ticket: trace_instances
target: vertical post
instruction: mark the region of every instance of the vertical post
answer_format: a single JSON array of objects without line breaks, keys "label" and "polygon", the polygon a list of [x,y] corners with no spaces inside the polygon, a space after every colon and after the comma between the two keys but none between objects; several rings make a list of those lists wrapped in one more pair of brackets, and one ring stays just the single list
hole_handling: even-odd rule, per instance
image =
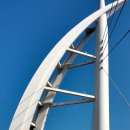
[{"label": "vertical post", "polygon": [[[104,69],[108,74],[108,57],[103,60],[103,56],[104,58],[108,53],[108,45],[106,48],[105,47],[108,41],[108,33],[107,22],[106,14],[103,14],[98,20],[96,31],[96,55],[95,72],[95,96],[96,98],[94,106],[94,115],[93,130],[109,130],[109,79],[107,75],[105,74]],[[105,7],[105,1],[103,0],[99,0],[99,7],[101,8]],[[105,49],[105,52],[104,50],[104,47]],[[104,36],[104,40],[103,38]]]}]

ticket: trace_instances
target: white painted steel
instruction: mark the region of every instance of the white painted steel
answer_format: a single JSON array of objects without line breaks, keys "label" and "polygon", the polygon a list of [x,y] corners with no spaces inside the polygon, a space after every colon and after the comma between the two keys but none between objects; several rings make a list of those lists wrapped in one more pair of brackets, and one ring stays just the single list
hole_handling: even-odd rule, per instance
[{"label": "white painted steel", "polygon": [[37,126],[33,123],[31,123],[31,127],[34,128]]},{"label": "white painted steel", "polygon": [[[35,119],[34,121],[36,125],[36,128],[33,130],[43,130],[45,125],[46,120],[50,107],[50,105],[44,104],[44,106],[40,109],[41,110],[36,113],[38,113],[36,117],[35,115]],[[52,80],[52,84],[53,88],[59,88],[61,83],[65,76],[68,70],[68,67],[63,67],[63,70],[57,73],[53,81]],[[76,46],[76,50],[82,50],[82,48],[86,45],[88,41],[92,36],[92,34],[95,34],[92,32],[90,33],[88,33],[78,44],[78,46]],[[48,103],[48,102],[52,103],[56,94],[56,92],[49,91],[45,99],[43,98],[42,100],[41,98],[41,102]],[[75,60],[78,55],[76,53],[72,53],[64,62],[64,64],[72,64],[74,60]]]},{"label": "white painted steel", "polygon": [[[89,103],[95,101],[91,99],[84,99],[82,100],[72,101],[68,102],[58,103],[54,103],[50,106],[53,107],[65,106],[77,104],[80,104],[83,103],[81,104],[85,103]],[[44,106],[44,103],[43,104]]]},{"label": "white painted steel", "polygon": [[96,57],[90,54],[89,54],[79,51],[72,49],[68,48],[67,50],[75,53],[89,58],[96,59]]},{"label": "white painted steel", "polygon": [[77,96],[83,97],[86,98],[94,99],[95,97],[91,95],[81,93],[69,91],[67,90],[60,89],[47,87],[44,87],[44,89],[51,91],[57,92],[61,93],[66,94]]},{"label": "white painted steel", "polygon": [[[108,56],[102,63],[103,58],[108,54],[108,45],[106,48],[103,54],[104,47],[106,46],[106,45],[108,41],[108,36],[107,19],[106,14],[105,14],[101,16],[98,21],[96,31],[96,52],[95,69],[95,97],[96,99],[94,105],[94,117],[93,130],[109,130],[109,79],[107,75],[104,72],[102,68],[104,68],[108,74]],[[103,0],[99,0],[100,2],[99,6],[100,8],[104,8],[105,6],[105,1]]]},{"label": "white painted steel", "polygon": [[[59,61],[62,57],[66,51],[81,33],[92,23],[96,20],[103,14],[110,10],[112,5],[113,4],[109,4],[109,5],[101,9],[100,9],[85,19],[76,26],[65,35],[56,45],[53,49],[48,55],[42,63],[38,69],[27,87],[26,91],[25,91],[23,96],[19,104],[12,121],[9,129],[12,130],[29,130],[32,120],[34,114],[37,107],[38,102],[46,85],[55,68]],[[119,0],[118,4],[118,8],[119,7],[123,4],[124,0]],[[116,5],[116,2],[114,2],[113,7],[113,9]]]},{"label": "white painted steel", "polygon": [[52,87],[52,84],[48,81],[46,86],[48,87]]},{"label": "white painted steel", "polygon": [[96,61],[91,61],[89,62],[85,62],[77,64],[71,64],[73,65],[69,64],[66,64],[63,66],[67,66],[68,69],[71,69],[84,66],[94,64],[95,62]]}]

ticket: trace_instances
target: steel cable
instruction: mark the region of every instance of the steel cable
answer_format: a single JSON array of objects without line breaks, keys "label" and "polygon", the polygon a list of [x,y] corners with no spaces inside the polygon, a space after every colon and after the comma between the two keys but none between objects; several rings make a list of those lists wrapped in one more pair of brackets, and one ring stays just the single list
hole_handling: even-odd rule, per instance
[{"label": "steel cable", "polygon": [[114,49],[118,46],[125,37],[129,34],[130,30],[130,28],[122,37],[112,48],[108,53],[103,59],[103,60],[112,53]]},{"label": "steel cable", "polygon": [[[108,40],[112,39],[111,38],[113,33],[118,22],[120,17],[125,5],[127,0],[125,0],[123,4],[123,6],[122,6],[117,18],[113,28],[110,34],[110,38],[109,36]],[[103,52],[103,54],[108,44],[108,42],[107,42],[104,48]],[[118,3],[117,2],[117,4],[118,4]]]},{"label": "steel cable", "polygon": [[130,105],[127,99],[119,88],[114,81],[106,71],[103,67],[102,69],[103,69],[105,73],[108,77],[117,91],[118,93],[122,98],[127,106],[130,108]]},{"label": "steel cable", "polygon": [[[105,29],[101,43],[102,41],[103,43],[103,39],[104,39],[107,28],[107,24],[105,28]],[[109,17],[110,17],[113,6],[113,4],[114,0],[112,1],[112,5],[109,13]]]},{"label": "steel cable", "polygon": [[[119,0],[117,0],[116,7],[115,5],[114,12],[110,21],[108,25],[109,29],[110,28],[114,18],[117,7],[118,3]],[[106,24],[107,33],[106,34],[104,39],[102,40],[104,41],[102,46],[104,46],[104,44],[108,35],[107,36],[108,31],[107,26]],[[108,37],[108,39],[109,39],[109,38]],[[107,40],[107,42],[108,42],[108,41]]]}]

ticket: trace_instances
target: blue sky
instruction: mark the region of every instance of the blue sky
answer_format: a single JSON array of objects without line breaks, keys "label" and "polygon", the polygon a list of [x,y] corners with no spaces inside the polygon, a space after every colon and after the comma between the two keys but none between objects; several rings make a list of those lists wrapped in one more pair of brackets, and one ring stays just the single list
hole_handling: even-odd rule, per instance
[{"label": "blue sky", "polygon": [[[11,0],[13,1],[5,0],[1,0],[0,3],[0,89],[0,130],[8,130],[10,123],[16,108],[24,91],[30,80],[40,64],[49,52],[55,45],[69,30],[86,17],[98,9],[98,0],[36,0]],[[92,104],[86,104],[80,105],[66,107],[56,108],[51,109],[45,128],[45,130],[90,130],[91,122]],[[110,75],[127,98],[130,102],[130,87],[129,83],[130,79],[130,50],[129,52],[130,46],[129,42],[130,40],[130,33],[125,39],[114,51],[110,56]],[[130,130],[130,108],[124,103],[122,99],[116,91],[110,82],[110,114],[111,130]],[[93,66],[84,67],[73,70],[70,70],[68,74],[60,87],[68,90],[72,90],[81,92],[92,93],[94,84],[93,83],[94,76],[93,73]],[[130,11],[129,13],[130,6],[130,2],[128,1],[125,7],[115,30],[109,43],[109,48],[111,48],[130,27]],[[56,97],[55,102],[66,101],[77,99],[70,96],[58,94]],[[83,50],[94,54],[94,43],[96,39],[92,38],[87,47]],[[85,59],[79,56],[77,62],[85,60]],[[113,0],[107,0],[106,3],[109,3]]]}]

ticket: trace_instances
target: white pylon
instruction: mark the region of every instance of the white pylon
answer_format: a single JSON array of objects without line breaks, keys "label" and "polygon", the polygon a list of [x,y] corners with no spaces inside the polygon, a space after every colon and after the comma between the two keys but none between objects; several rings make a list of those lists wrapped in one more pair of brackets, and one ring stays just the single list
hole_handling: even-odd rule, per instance
[{"label": "white pylon", "polygon": [[[117,5],[117,1],[105,6],[103,0],[100,3],[100,7],[105,7],[98,10],[83,20],[68,32],[56,45],[47,56],[38,69],[31,80],[26,89],[23,95],[15,113],[10,126],[9,130],[31,130],[29,129],[38,130],[43,130],[45,125],[46,119],[51,105],[54,106],[61,106],[61,104],[53,104],[53,101],[56,93],[53,91],[62,92],[63,92],[67,94],[71,94],[79,96],[84,96],[86,97],[87,95],[74,92],[63,91],[59,89],[58,89],[64,77],[68,70],[67,66],[72,64],[77,55],[82,55],[96,59],[91,55],[89,55],[82,52],[79,52],[83,47],[95,30],[95,29],[89,30],[88,28],[91,24],[95,22],[99,19],[99,23],[97,26],[97,39],[96,54],[97,58],[96,63],[96,83],[94,100],[96,95],[95,108],[95,115],[96,117],[94,121],[94,130],[109,130],[109,114],[108,83],[108,79],[102,70],[99,70],[103,67],[108,73],[108,59],[106,58],[104,62],[100,64],[100,62],[102,59],[101,57],[103,57],[107,54],[108,50],[108,48],[107,47],[103,55],[104,56],[100,55],[102,54],[100,50],[102,46],[102,43],[100,43],[102,39],[103,33],[105,31],[106,23],[106,14],[104,13],[107,13],[107,18],[114,13],[115,9],[117,6],[116,10],[122,6],[124,2],[124,0],[119,0]],[[73,43],[84,31],[87,32],[87,35],[78,45],[76,49],[76,51],[72,49]],[[66,60],[63,65],[59,64],[61,59],[67,51],[71,51],[72,55],[68,58]],[[51,84],[49,81],[50,78],[56,67],[57,69],[58,67],[58,72],[55,77],[53,82]],[[46,96],[46,100],[42,100],[41,98],[43,93],[49,86],[51,88],[47,91],[49,91]],[[62,105],[73,104],[80,103],[84,101],[75,101],[70,103],[62,103]],[[110,15],[109,14],[108,16],[109,12],[111,12]]]},{"label": "white pylon", "polygon": [[[93,126],[94,130],[109,130],[109,80],[107,76],[104,72],[103,69],[105,69],[108,74],[108,57],[103,60],[103,59],[108,53],[108,45],[105,49],[105,47],[108,41],[108,36],[107,19],[106,14],[103,14],[98,20],[98,21],[96,29],[96,55],[95,72],[95,97],[96,99],[94,105],[94,122]],[[99,8],[101,8],[105,7],[105,1],[103,0],[99,0]]]}]

